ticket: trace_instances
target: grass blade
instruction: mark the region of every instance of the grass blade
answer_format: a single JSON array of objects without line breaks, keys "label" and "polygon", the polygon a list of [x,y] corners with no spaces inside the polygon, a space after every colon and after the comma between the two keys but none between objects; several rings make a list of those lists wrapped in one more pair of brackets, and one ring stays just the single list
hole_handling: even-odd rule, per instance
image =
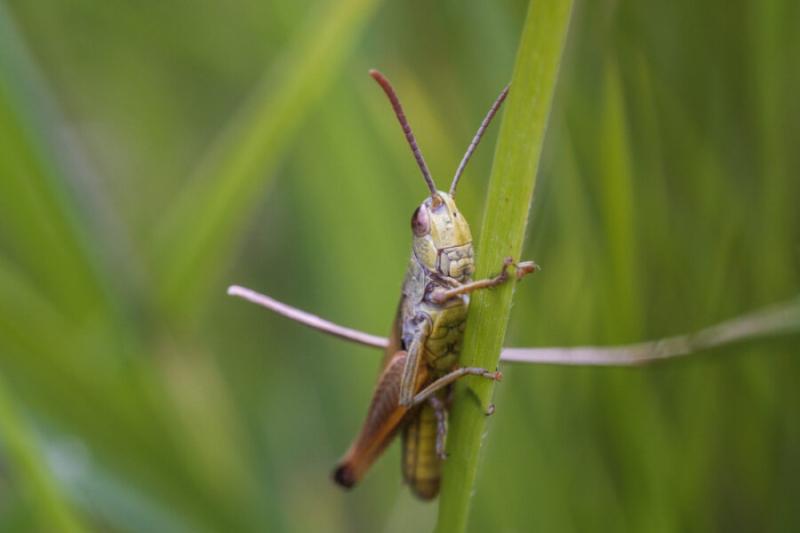
[{"label": "grass blade", "polygon": [[[508,105],[500,131],[489,187],[487,206],[479,242],[476,278],[486,277],[498,269],[504,256],[519,258],[535,183],[538,165],[572,7],[572,1],[540,0],[530,4],[517,56]],[[470,385],[482,404],[487,404],[492,393],[492,384],[487,381],[472,380],[456,387],[456,397],[451,419],[448,450],[450,456],[445,465],[437,528],[438,532],[459,532],[466,528],[470,498],[477,473],[477,465],[481,441],[486,422],[484,410],[466,390]],[[513,287],[511,283],[497,290],[476,293],[472,301],[462,358],[463,366],[497,367],[510,311]]]},{"label": "grass blade", "polygon": [[613,366],[637,366],[691,355],[719,347],[764,337],[795,334],[800,331],[800,297],[793,300],[739,316],[705,328],[690,334],[678,335],[653,341],[648,341],[619,346],[594,346],[527,348],[503,348],[501,361],[512,363]]}]

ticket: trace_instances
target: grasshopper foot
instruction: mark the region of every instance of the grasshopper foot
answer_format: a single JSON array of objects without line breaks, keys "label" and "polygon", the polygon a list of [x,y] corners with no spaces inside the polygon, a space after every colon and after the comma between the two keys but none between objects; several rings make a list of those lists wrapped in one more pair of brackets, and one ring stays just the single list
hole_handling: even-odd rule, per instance
[{"label": "grasshopper foot", "polygon": [[481,375],[481,376],[494,381],[498,382],[502,381],[503,376],[502,372],[498,371],[491,371],[485,370]]},{"label": "grasshopper foot", "polygon": [[520,280],[527,275],[541,270],[541,267],[533,261],[524,261],[518,263],[514,265],[516,269],[516,279]]},{"label": "grasshopper foot", "polygon": [[492,279],[492,286],[496,286],[501,284],[508,280],[508,268],[513,266],[515,270],[515,276],[516,280],[520,280],[529,274],[542,270],[541,267],[533,261],[523,261],[516,263],[512,256],[506,256],[503,261],[500,272],[496,277]]}]

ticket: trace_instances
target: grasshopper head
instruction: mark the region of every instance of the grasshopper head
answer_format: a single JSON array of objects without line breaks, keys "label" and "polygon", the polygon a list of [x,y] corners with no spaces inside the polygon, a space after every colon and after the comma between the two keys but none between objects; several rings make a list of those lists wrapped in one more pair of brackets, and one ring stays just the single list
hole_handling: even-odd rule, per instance
[{"label": "grasshopper head", "polygon": [[473,254],[471,233],[467,221],[459,211],[452,196],[439,190],[436,194],[425,199],[412,215],[411,224],[413,235],[413,251],[418,261],[430,271],[437,272],[442,276],[454,278],[463,281],[470,277],[473,271]]}]

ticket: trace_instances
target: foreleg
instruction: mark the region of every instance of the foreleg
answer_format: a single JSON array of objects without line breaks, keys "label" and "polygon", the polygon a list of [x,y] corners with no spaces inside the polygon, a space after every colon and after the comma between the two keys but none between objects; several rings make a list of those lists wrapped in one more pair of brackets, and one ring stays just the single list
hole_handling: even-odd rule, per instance
[{"label": "foreleg", "polygon": [[513,265],[516,269],[515,276],[518,281],[527,275],[541,269],[534,261],[526,261],[514,264],[512,257],[506,257],[503,262],[500,273],[496,276],[463,284],[451,289],[438,288],[433,291],[431,298],[433,302],[441,304],[452,298],[461,295],[471,293],[477,290],[494,287],[505,283],[509,278],[508,268]]}]

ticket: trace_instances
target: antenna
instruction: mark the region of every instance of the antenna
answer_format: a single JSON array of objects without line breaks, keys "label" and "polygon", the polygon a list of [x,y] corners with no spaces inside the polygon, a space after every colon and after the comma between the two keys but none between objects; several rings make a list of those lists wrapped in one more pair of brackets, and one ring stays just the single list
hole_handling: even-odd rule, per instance
[{"label": "antenna", "polygon": [[418,146],[413,133],[395,91],[387,78],[382,73],[372,68],[369,73],[383,89],[389,99],[398,120],[404,132],[407,141],[410,146],[419,167],[433,198],[437,196],[437,190],[423,156]]},{"label": "antenna", "polygon": [[485,131],[489,125],[505,99],[509,91],[510,86],[506,86],[502,91],[491,107],[470,144],[457,169],[451,185],[449,193],[451,197],[455,198],[455,193],[458,182],[468,162],[480,141]]}]

